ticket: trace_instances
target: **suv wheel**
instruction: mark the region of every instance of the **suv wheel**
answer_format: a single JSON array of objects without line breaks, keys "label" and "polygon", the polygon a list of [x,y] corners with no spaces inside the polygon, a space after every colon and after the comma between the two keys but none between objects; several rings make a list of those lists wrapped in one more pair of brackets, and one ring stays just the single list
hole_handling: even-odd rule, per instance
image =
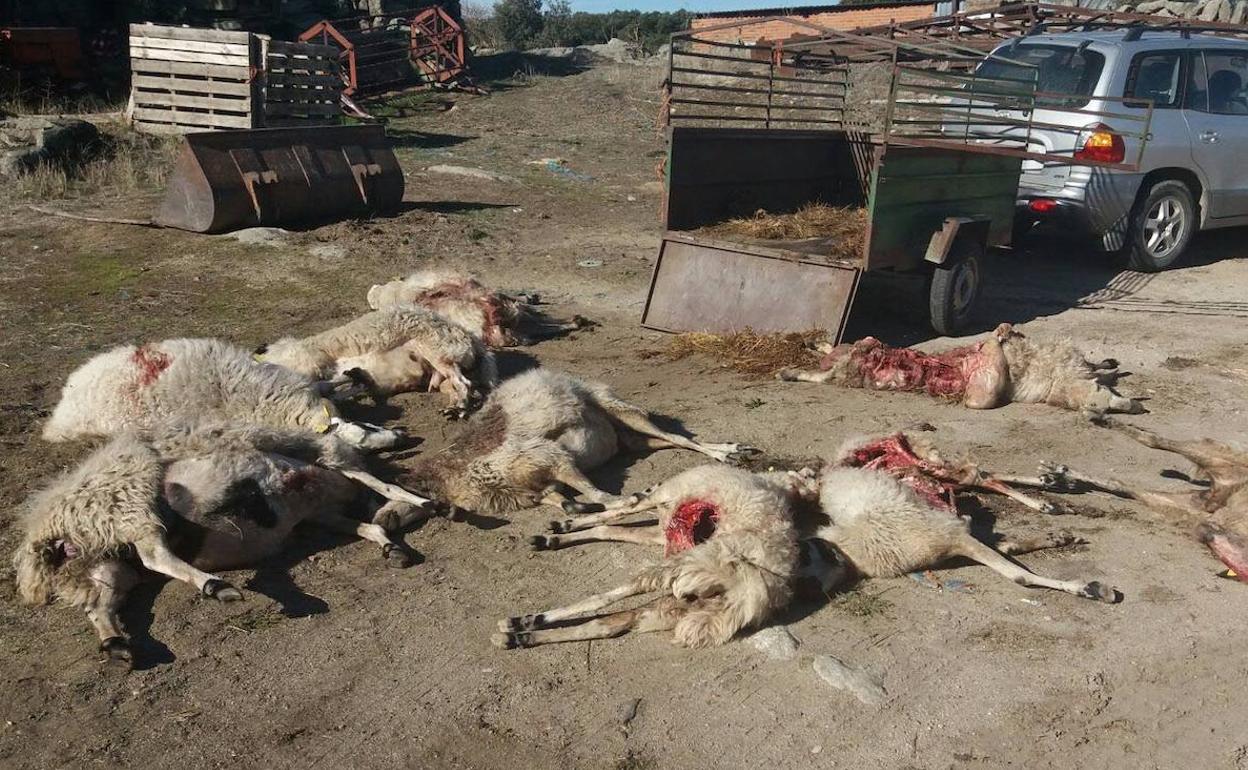
[{"label": "suv wheel", "polygon": [[1156,272],[1170,267],[1185,251],[1197,226],[1197,209],[1191,193],[1186,185],[1177,180],[1166,180],[1155,184],[1133,212],[1127,251],[1128,265],[1131,269],[1146,272]]}]

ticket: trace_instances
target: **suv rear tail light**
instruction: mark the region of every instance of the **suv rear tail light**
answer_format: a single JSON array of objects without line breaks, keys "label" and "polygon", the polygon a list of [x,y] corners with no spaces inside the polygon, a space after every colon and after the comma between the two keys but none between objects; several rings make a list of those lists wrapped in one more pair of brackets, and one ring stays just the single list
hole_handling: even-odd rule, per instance
[{"label": "suv rear tail light", "polygon": [[1029,206],[1031,211],[1042,214],[1051,212],[1056,209],[1058,204],[1055,200],[1046,198],[1038,198],[1030,201]]},{"label": "suv rear tail light", "polygon": [[1110,163],[1122,163],[1125,158],[1125,144],[1122,137],[1105,124],[1096,124],[1088,129],[1082,148],[1075,152],[1074,159]]}]

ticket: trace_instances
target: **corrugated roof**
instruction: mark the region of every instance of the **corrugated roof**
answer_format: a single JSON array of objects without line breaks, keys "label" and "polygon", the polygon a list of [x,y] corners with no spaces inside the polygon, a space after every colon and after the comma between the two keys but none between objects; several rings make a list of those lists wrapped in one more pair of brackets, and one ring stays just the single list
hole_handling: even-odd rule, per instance
[{"label": "corrugated roof", "polygon": [[902,0],[898,2],[886,2],[846,4],[815,5],[761,8],[725,11],[710,11],[696,14],[696,18],[732,18],[766,16],[801,16],[832,12],[843,12],[904,6],[936,6],[936,0]]}]

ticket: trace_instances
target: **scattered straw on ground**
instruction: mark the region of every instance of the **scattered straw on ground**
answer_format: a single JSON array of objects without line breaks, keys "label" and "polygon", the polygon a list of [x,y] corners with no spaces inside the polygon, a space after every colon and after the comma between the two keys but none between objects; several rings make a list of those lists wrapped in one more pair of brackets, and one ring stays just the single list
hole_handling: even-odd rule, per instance
[{"label": "scattered straw on ground", "polygon": [[720,335],[705,333],[688,333],[677,335],[669,344],[667,355],[674,360],[697,354],[721,360],[725,366],[751,376],[769,376],[784,367],[811,367],[817,362],[819,355],[812,350],[812,346],[827,339],[826,332],[819,330],[789,333],[760,334],[748,330],[728,335]]},{"label": "scattered straw on ground", "polygon": [[733,219],[703,228],[699,231],[711,235],[735,236],[763,240],[796,240],[814,238],[829,238],[828,256],[839,259],[854,259],[860,257],[866,237],[868,220],[866,209],[858,207],[838,207],[814,202],[789,214],[773,214],[760,209],[751,217]]}]

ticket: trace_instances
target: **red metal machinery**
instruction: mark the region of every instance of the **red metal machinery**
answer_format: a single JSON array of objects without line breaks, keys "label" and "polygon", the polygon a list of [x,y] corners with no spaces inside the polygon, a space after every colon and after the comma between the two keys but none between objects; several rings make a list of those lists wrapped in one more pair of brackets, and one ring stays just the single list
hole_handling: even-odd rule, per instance
[{"label": "red metal machinery", "polygon": [[58,78],[68,81],[80,80],[83,75],[83,56],[78,29],[73,27],[14,27],[0,29],[0,63],[17,68],[46,66],[53,70]]},{"label": "red metal machinery", "polygon": [[430,6],[421,9],[319,22],[300,35],[298,40],[318,42],[339,47],[346,96],[357,96],[400,88],[419,81],[431,86],[437,85],[450,86],[466,79],[466,41],[462,26],[440,6]]}]

